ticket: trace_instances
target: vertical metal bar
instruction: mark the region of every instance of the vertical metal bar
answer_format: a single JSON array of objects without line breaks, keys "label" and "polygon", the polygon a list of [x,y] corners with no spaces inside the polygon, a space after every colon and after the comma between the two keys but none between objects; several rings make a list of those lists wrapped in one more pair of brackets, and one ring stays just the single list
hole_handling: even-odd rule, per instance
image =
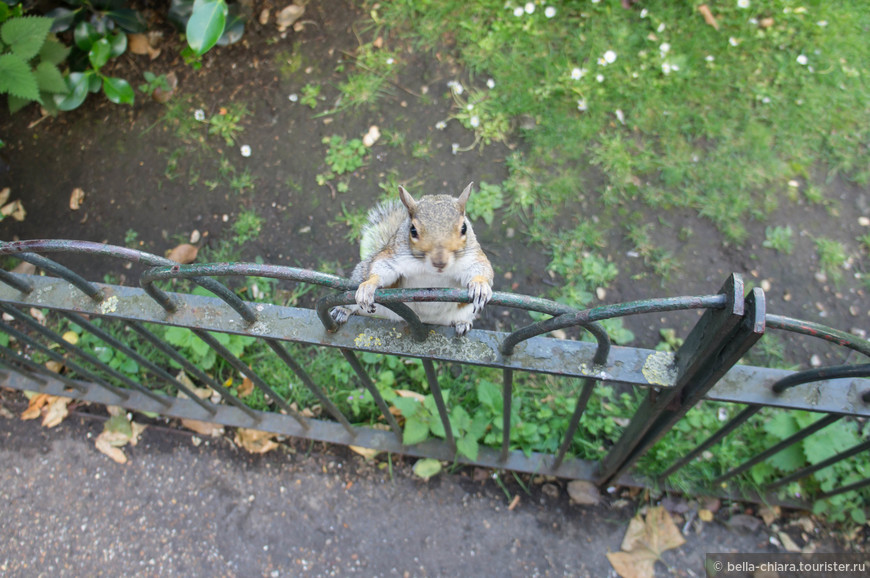
[{"label": "vertical metal bar", "polygon": [[[14,351],[4,346],[0,346],[0,356],[7,360],[9,366],[22,365],[31,371],[39,374],[48,375],[61,381],[71,388],[83,393],[87,392],[88,388],[61,374],[56,374],[45,367],[38,364],[18,354]],[[40,381],[44,384],[48,382],[40,377],[34,376],[26,376],[29,378]],[[126,400],[128,397],[119,396],[121,400]]]},{"label": "vertical metal bar", "polygon": [[431,359],[422,359],[428,384],[437,408],[442,425],[445,430],[445,437],[448,444],[454,452],[456,449],[456,444],[449,418],[447,410],[440,387],[434,365]]},{"label": "vertical metal bar", "polygon": [[363,385],[372,396],[385,419],[392,430],[401,442],[402,436],[402,431],[394,417],[390,412],[388,407],[385,401],[370,378],[367,374],[353,351],[343,348],[339,348],[342,354],[350,365]]},{"label": "vertical metal bar", "polygon": [[658,476],[658,483],[662,484],[671,475],[686,465],[703,452],[717,443],[723,438],[732,432],[761,410],[762,406],[749,406],[731,420],[694,449],[672,465]]},{"label": "vertical metal bar", "polygon": [[599,465],[598,485],[604,485],[628,469],[678,422],[758,340],[764,334],[765,303],[763,290],[757,288],[744,300],[743,278],[734,273],[720,291],[727,297],[725,309],[708,309],[700,319],[675,355],[674,368],[677,374],[675,386],[648,396],[641,405],[617,442]]},{"label": "vertical metal bar", "polygon": [[206,331],[199,329],[192,329],[193,333],[201,339],[219,355],[225,359],[229,364],[239,372],[249,377],[256,387],[265,393],[280,407],[290,415],[307,431],[310,427],[307,419],[285,402],[283,398],[274,391],[259,375],[246,365],[218,341]]},{"label": "vertical metal bar", "polygon": [[[217,407],[209,401],[200,399],[193,391],[166,371],[153,363],[131,348],[81,316],[71,312],[60,312],[71,321],[97,337],[115,349],[128,357],[168,384],[178,389],[212,415],[216,415]],[[247,410],[248,415],[256,420],[260,419],[254,412],[242,404],[238,404],[240,409]],[[224,393],[220,389],[217,393]]]},{"label": "vertical metal bar", "polygon": [[557,453],[553,462],[552,468],[555,470],[560,467],[564,458],[572,443],[581,418],[584,412],[596,384],[597,380],[590,378],[583,379],[583,388],[577,400],[574,411],[567,430],[563,439],[563,442]]},{"label": "vertical metal bar", "polygon": [[349,434],[356,437],[356,431],[341,412],[318,386],[313,381],[307,372],[292,358],[283,345],[273,339],[267,339],[266,342],[276,354],[317,398],[327,412],[341,424]]},{"label": "vertical metal bar", "polygon": [[[0,330],[4,331],[20,342],[39,350],[53,360],[69,368],[78,374],[110,391],[117,396],[123,399],[127,399],[129,394],[109,383],[101,377],[86,369],[72,360],[65,358],[61,355],[4,323],[0,323]],[[163,403],[163,398],[146,389],[145,387],[129,379],[129,385],[135,384],[138,390],[152,398]],[[79,388],[80,391],[85,391]]]},{"label": "vertical metal bar", "polygon": [[511,419],[512,405],[513,369],[509,368],[504,368],[503,373],[503,404],[502,427],[503,435],[500,459],[501,462],[506,462],[509,456],[510,448]]},{"label": "vertical metal bar", "polygon": [[862,443],[818,463],[801,469],[788,476],[767,485],[766,489],[769,491],[805,477],[815,472],[826,468],[836,463],[844,460],[870,449],[870,440],[867,440]]},{"label": "vertical metal bar", "polygon": [[723,482],[746,471],[755,465],[763,461],[790,446],[802,440],[816,432],[841,419],[841,415],[829,414],[814,423],[773,446],[744,463],[720,476],[711,482],[711,485],[717,486]]}]

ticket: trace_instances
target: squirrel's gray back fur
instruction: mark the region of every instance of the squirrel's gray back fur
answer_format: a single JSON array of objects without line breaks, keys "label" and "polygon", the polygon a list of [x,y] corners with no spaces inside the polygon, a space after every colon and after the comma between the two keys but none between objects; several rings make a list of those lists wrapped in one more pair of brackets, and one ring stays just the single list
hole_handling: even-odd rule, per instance
[{"label": "squirrel's gray back fur", "polygon": [[392,200],[380,203],[370,210],[368,214],[368,221],[361,231],[360,251],[361,259],[365,261],[379,252],[391,243],[396,234],[409,217],[407,209],[400,201]]}]

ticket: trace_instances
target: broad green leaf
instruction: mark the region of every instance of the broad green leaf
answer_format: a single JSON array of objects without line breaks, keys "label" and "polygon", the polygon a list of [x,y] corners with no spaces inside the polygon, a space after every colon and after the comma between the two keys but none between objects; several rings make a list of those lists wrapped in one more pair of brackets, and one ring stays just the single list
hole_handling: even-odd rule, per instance
[{"label": "broad green leaf", "polygon": [[126,8],[119,8],[121,9],[109,10],[103,14],[120,27],[124,31],[130,33],[141,33],[146,31],[146,25],[144,19],[140,13],[134,10]]},{"label": "broad green leaf", "polygon": [[39,88],[41,91],[53,93],[66,94],[70,91],[66,83],[62,75],[56,66],[49,62],[41,62],[34,71]]},{"label": "broad green leaf", "polygon": [[193,333],[189,329],[181,327],[175,327],[173,326],[166,329],[164,337],[169,343],[178,347],[186,347],[191,341],[193,337]]},{"label": "broad green leaf", "polygon": [[52,19],[51,32],[60,32],[68,30],[72,25],[78,12],[62,7],[57,7],[46,13],[46,17]]},{"label": "broad green leaf", "polygon": [[53,36],[49,36],[46,40],[39,54],[41,62],[46,62],[57,65],[65,61],[71,49],[58,41]]},{"label": "broad green leaf", "polygon": [[25,60],[15,54],[2,54],[0,58],[0,94],[7,93],[24,99],[41,102],[41,97],[39,91],[36,77]]},{"label": "broad green leaf", "polygon": [[479,446],[476,440],[471,435],[466,435],[456,439],[457,449],[458,453],[465,456],[473,461],[477,460]]},{"label": "broad green leaf", "polygon": [[816,464],[838,453],[842,452],[859,443],[862,439],[857,435],[855,422],[838,421],[807,438],[803,442],[803,449],[810,464]]},{"label": "broad green leaf", "polygon": [[438,474],[442,468],[440,463],[438,460],[430,458],[426,458],[417,461],[413,467],[413,471],[415,475],[426,480]]},{"label": "broad green leaf", "polygon": [[403,445],[413,445],[425,441],[429,436],[429,425],[416,417],[406,419],[403,435]]},{"label": "broad green leaf", "polygon": [[779,452],[767,460],[769,463],[783,472],[792,472],[806,465],[806,458],[801,448],[801,444],[794,444]]},{"label": "broad green leaf", "polygon": [[789,412],[779,411],[764,424],[764,430],[771,435],[780,440],[784,440],[797,432],[799,428],[793,416]]},{"label": "broad green leaf", "polygon": [[26,61],[37,55],[42,47],[49,33],[52,22],[51,18],[33,16],[12,19],[5,22],[0,28],[0,37],[4,43],[10,47],[11,52]]},{"label": "broad green leaf", "polygon": [[418,414],[422,406],[419,402],[412,398],[398,397],[393,400],[393,405],[400,410],[403,416],[407,419],[412,417]]},{"label": "broad green leaf", "polygon": [[111,47],[111,57],[117,57],[121,55],[126,51],[127,47],[127,35],[123,33],[117,33],[109,38],[109,42]]},{"label": "broad green leaf", "polygon": [[503,405],[502,394],[498,386],[488,381],[482,381],[478,384],[477,389],[478,399],[480,403],[487,407],[495,413],[500,414],[503,412]]},{"label": "broad green leaf", "polygon": [[88,56],[90,63],[95,70],[98,70],[107,63],[112,51],[110,41],[106,38],[101,38],[92,43]]},{"label": "broad green leaf", "polygon": [[193,11],[186,27],[187,42],[196,55],[201,56],[215,45],[223,33],[226,24],[227,6],[225,0],[195,0]]},{"label": "broad green leaf", "polygon": [[101,36],[94,26],[88,22],[82,21],[74,28],[74,40],[77,47],[85,52],[89,52],[94,42],[95,42],[101,38]]}]

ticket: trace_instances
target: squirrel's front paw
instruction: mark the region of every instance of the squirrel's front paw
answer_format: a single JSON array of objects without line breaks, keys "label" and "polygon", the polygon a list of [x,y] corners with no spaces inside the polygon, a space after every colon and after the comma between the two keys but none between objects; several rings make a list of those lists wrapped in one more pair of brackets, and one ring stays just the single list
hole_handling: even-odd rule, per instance
[{"label": "squirrel's front paw", "polygon": [[472,327],[472,322],[458,321],[453,324],[455,330],[455,334],[460,337],[465,335]]},{"label": "squirrel's front paw", "polygon": [[337,306],[330,310],[330,315],[332,318],[338,325],[342,325],[347,322],[349,318],[352,313],[350,309],[343,307]]},{"label": "squirrel's front paw", "polygon": [[359,286],[355,294],[355,299],[357,304],[363,312],[374,313],[376,309],[374,302],[374,295],[376,288],[376,284],[367,282],[363,282]]},{"label": "squirrel's front paw", "polygon": [[473,313],[475,314],[479,313],[492,297],[493,292],[490,284],[485,280],[472,280],[468,285],[468,294],[472,301],[473,309]]}]

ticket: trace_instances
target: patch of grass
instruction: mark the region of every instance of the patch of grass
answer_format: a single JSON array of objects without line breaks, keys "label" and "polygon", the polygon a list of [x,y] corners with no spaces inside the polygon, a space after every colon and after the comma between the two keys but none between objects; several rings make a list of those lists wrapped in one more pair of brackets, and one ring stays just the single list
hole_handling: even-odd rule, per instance
[{"label": "patch of grass", "polygon": [[501,186],[481,182],[478,190],[473,196],[467,207],[468,217],[473,221],[481,218],[488,225],[492,224],[495,215],[495,211],[503,206],[503,192]]},{"label": "patch of grass", "polygon": [[208,133],[211,135],[216,135],[224,139],[225,143],[230,146],[234,144],[236,139],[243,129],[241,123],[245,116],[250,115],[250,112],[244,104],[233,104],[226,107],[221,107],[217,114],[212,115],[208,121]]},{"label": "patch of grass", "polygon": [[843,269],[848,257],[845,249],[842,244],[837,241],[825,238],[817,238],[815,242],[821,270],[835,285],[839,284],[842,280],[843,274]]},{"label": "patch of grass", "polygon": [[763,246],[785,254],[791,254],[793,250],[793,229],[789,226],[777,226],[775,227],[767,227],[765,230],[765,239],[762,244]]},{"label": "patch of grass", "polygon": [[350,73],[345,81],[340,83],[341,101],[339,108],[358,108],[362,106],[370,106],[378,102],[383,97],[395,92],[389,81],[396,73],[399,68],[400,62],[398,56],[388,50],[375,47],[373,43],[368,43],[360,46],[357,50],[355,60],[355,71]]},{"label": "patch of grass", "polygon": [[235,234],[235,241],[238,245],[242,245],[258,238],[261,232],[264,221],[254,210],[247,210],[240,213],[232,227]]},{"label": "patch of grass", "polygon": [[341,175],[352,172],[362,167],[365,163],[368,150],[363,144],[361,139],[355,138],[349,140],[339,135],[332,135],[334,136],[324,138],[322,142],[328,145],[325,159],[330,171],[336,175]]},{"label": "patch of grass", "polygon": [[311,84],[306,84],[301,91],[301,95],[299,99],[299,102],[307,106],[313,110],[317,107],[321,89],[321,85]]}]

